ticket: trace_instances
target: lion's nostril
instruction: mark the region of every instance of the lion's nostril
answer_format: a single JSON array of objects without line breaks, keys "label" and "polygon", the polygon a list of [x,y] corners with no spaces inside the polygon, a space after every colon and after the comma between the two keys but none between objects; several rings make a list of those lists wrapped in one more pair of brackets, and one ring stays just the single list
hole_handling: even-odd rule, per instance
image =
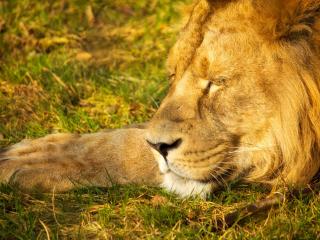
[{"label": "lion's nostril", "polygon": [[178,139],[171,143],[170,144],[162,142],[156,143],[151,143],[151,142],[147,140],[148,144],[153,148],[156,150],[165,158],[167,157],[169,151],[175,149],[179,147],[182,141],[182,139],[178,138],[180,139]]}]

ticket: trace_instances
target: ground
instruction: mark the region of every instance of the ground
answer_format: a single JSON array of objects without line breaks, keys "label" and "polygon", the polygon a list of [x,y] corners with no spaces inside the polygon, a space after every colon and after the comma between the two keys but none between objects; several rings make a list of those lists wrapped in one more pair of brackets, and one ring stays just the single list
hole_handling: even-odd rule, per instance
[{"label": "ground", "polygon": [[[105,128],[117,128],[128,124],[146,121],[152,116],[166,92],[168,86],[165,68],[165,61],[169,48],[174,42],[179,26],[180,13],[188,0],[121,0],[113,1],[59,0],[51,1],[11,0],[0,2],[0,146],[6,146],[26,138],[33,138],[56,132],[93,132]],[[306,194],[297,194],[290,200],[268,211],[240,219],[228,229],[217,225],[225,215],[234,209],[267,196],[269,192],[261,186],[236,183],[225,187],[212,195],[207,201],[196,199],[181,199],[160,189],[141,186],[114,186],[110,189],[96,188],[83,188],[63,194],[25,194],[14,188],[4,185],[0,186],[0,239],[176,239],[320,239],[320,195],[316,191]]]}]

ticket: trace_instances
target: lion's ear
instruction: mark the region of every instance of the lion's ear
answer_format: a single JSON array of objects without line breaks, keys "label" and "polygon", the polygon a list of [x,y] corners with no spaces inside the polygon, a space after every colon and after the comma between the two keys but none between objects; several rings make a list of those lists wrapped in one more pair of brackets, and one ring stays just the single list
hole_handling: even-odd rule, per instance
[{"label": "lion's ear", "polygon": [[268,36],[274,39],[289,40],[298,40],[302,38],[310,37],[314,33],[318,33],[320,30],[320,0],[267,0],[269,1],[261,0],[253,0],[253,4],[256,9],[256,18],[260,18],[260,29]]}]

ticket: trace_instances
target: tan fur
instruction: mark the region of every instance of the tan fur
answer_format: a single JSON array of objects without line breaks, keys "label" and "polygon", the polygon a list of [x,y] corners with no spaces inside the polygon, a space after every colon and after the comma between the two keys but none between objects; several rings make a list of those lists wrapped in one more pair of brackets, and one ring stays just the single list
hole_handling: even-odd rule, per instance
[{"label": "tan fur", "polygon": [[58,192],[69,190],[78,186],[110,186],[113,184],[126,184],[131,183],[138,184],[159,185],[162,180],[150,149],[144,138],[145,129],[130,128],[126,129],[115,130],[82,135],[76,134],[55,134],[33,140],[25,140],[11,147],[0,156],[0,182],[8,182],[17,185],[25,190],[50,191],[54,189]]},{"label": "tan fur", "polygon": [[[14,146],[0,156],[0,172],[1,180],[15,182],[26,188],[38,186],[48,190],[54,186],[60,190],[72,189],[74,182],[89,185],[109,186],[111,178],[116,184],[136,183],[159,184],[182,195],[199,194],[206,193],[237,178],[253,182],[263,182],[275,185],[281,184],[298,185],[308,184],[320,169],[320,0],[273,0],[269,1],[255,0],[199,0],[195,4],[189,20],[169,55],[168,64],[171,86],[159,109],[148,125],[147,129],[126,129],[81,136],[69,135],[55,135]],[[146,140],[155,146],[166,146],[166,154],[162,156],[148,146]],[[160,172],[155,166],[155,159],[159,162]]]}]

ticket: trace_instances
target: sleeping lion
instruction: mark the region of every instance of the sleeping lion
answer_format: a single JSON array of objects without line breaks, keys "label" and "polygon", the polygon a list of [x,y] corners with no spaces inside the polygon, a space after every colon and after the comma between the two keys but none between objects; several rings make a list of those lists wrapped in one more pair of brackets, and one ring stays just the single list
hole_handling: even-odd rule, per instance
[{"label": "sleeping lion", "polygon": [[170,80],[170,90],[150,122],[141,125],[115,130],[109,130],[91,134],[55,134],[33,140],[25,140],[2,151],[0,158],[0,182],[15,184],[25,190],[66,191],[80,185],[91,186],[109,186],[113,184],[143,184],[161,186],[183,197],[194,195],[205,197],[214,190],[232,181],[261,182],[274,187],[281,186],[302,186],[308,184],[320,170],[320,0],[232,0],[198,0],[194,5],[190,18],[170,52],[168,59],[168,73]]}]

